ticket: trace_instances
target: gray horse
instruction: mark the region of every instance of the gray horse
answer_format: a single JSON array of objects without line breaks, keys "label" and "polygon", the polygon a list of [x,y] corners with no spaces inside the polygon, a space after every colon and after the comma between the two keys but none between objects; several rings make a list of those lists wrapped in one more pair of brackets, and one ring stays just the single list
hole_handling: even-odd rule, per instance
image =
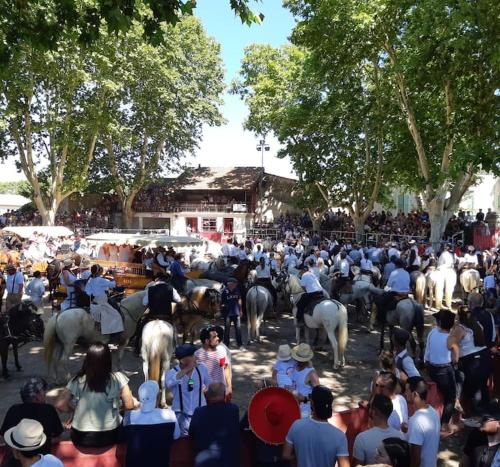
[{"label": "gray horse", "polygon": [[260,327],[263,319],[266,312],[271,313],[273,309],[273,299],[269,291],[263,286],[256,285],[249,289],[246,295],[247,325],[248,334],[247,339],[247,344],[251,343],[254,339],[258,342],[260,342]]}]

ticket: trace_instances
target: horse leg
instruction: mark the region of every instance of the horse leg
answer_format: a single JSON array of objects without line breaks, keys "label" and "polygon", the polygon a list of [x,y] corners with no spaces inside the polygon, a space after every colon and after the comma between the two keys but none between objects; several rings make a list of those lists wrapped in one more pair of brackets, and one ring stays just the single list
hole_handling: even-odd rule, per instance
[{"label": "horse leg", "polygon": [[17,342],[13,342],[12,345],[14,358],[15,364],[17,371],[21,371],[22,369],[22,368],[19,362],[18,351],[18,347]]},{"label": "horse leg", "polygon": [[390,351],[393,352],[394,348],[392,337],[393,337],[393,332],[394,326],[390,325],[389,328],[389,335],[390,347]]},{"label": "horse leg", "polygon": [[335,370],[339,368],[339,356],[338,343],[335,335],[335,331],[332,326],[328,326],[328,328],[325,326],[326,331],[332,347],[333,353],[334,366],[333,367]]},{"label": "horse leg", "polygon": [[2,367],[2,375],[4,378],[8,378],[10,376],[8,370],[7,366],[8,352],[9,343],[5,344],[5,341],[1,342],[0,340],[0,355]]},{"label": "horse leg", "polygon": [[384,351],[385,341],[385,323],[381,323],[380,341],[379,348],[379,354],[380,354]]}]

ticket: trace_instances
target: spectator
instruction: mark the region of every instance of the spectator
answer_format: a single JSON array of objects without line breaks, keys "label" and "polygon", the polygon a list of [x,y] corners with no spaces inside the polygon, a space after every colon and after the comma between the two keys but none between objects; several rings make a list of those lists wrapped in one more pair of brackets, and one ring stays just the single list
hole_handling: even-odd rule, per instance
[{"label": "spectator", "polygon": [[409,466],[411,461],[410,456],[410,448],[408,442],[397,437],[395,438],[387,438],[383,440],[377,450],[378,453],[375,460],[378,464],[387,465],[394,467],[405,467]]},{"label": "spectator", "polygon": [[397,378],[404,383],[409,377],[421,376],[415,365],[413,358],[407,353],[407,346],[410,336],[410,334],[404,329],[396,327],[393,331],[392,341],[394,346],[396,356],[395,357],[395,364],[396,368],[395,373]]},{"label": "spectator", "polygon": [[42,306],[42,299],[45,292],[45,285],[42,279],[41,280],[41,275],[40,271],[35,271],[33,274],[33,278],[31,282],[27,285],[26,289],[26,293],[30,296],[31,301],[35,306],[40,307]]},{"label": "spectator", "polygon": [[120,437],[121,418],[119,411],[121,401],[125,410],[131,410],[138,407],[138,402],[133,398],[128,383],[128,378],[120,372],[112,372],[111,352],[106,344],[100,343],[90,345],[81,369],[75,377],[70,380],[55,406],[60,410],[71,414],[71,418],[67,423],[71,430],[71,439],[76,446],[89,447],[101,447],[116,443]]},{"label": "spectator", "polygon": [[391,400],[386,396],[379,394],[374,396],[369,407],[369,415],[371,422],[372,428],[358,434],[354,442],[353,451],[353,466],[375,463],[378,452],[378,448],[384,439],[389,438],[394,438],[405,439],[402,432],[393,428],[388,425],[388,419],[393,410],[393,405]]},{"label": "spectator", "polygon": [[415,411],[408,423],[408,440],[410,444],[411,467],[436,467],[439,444],[440,426],[439,416],[433,407],[426,403],[427,393],[427,385],[422,378],[417,377],[409,379],[406,385],[406,396],[409,403],[413,404]]},{"label": "spectator", "polygon": [[22,419],[29,418],[35,420],[41,424],[47,441],[40,448],[40,454],[48,454],[51,450],[51,444],[57,441],[63,430],[62,424],[56,411],[52,405],[46,403],[47,382],[42,378],[37,376],[33,376],[28,378],[22,386],[20,392],[22,403],[11,406],[8,410],[6,414],[0,430],[0,435],[5,436],[6,431],[16,426]]},{"label": "spectator", "polygon": [[11,448],[14,457],[22,467],[63,467],[63,463],[57,458],[50,454],[42,454],[48,436],[45,435],[42,424],[36,420],[24,418],[17,425],[7,430],[4,437],[6,444]]},{"label": "spectator", "polygon": [[433,314],[436,320],[437,326],[431,330],[427,337],[424,360],[428,367],[429,376],[436,384],[444,399],[444,406],[441,420],[443,432],[449,432],[453,431],[449,425],[457,399],[455,372],[453,365],[457,363],[459,356],[456,348],[452,354],[453,347],[450,342],[449,338],[451,329],[455,320],[455,316],[450,310],[442,309],[438,312]]},{"label": "spectator", "polygon": [[496,402],[492,402],[483,408],[481,412],[481,420],[479,429],[475,429],[470,432],[465,443],[461,465],[463,467],[497,467],[500,463],[500,403]]},{"label": "spectator", "polygon": [[485,339],[485,345],[490,349],[495,347],[496,339],[497,338],[494,318],[491,313],[484,308],[484,300],[483,295],[476,293],[470,293],[468,299],[469,308],[474,319],[479,323],[483,330],[483,334]]},{"label": "spectator", "polygon": [[7,312],[13,307],[19,304],[22,298],[24,286],[24,276],[13,264],[9,264],[5,269],[7,274],[6,281],[7,296],[6,299],[6,310]]},{"label": "spectator", "polygon": [[283,388],[292,387],[293,385],[292,378],[296,368],[296,361],[292,357],[290,346],[287,344],[279,345],[277,359],[272,371],[272,384]]},{"label": "spectator", "polygon": [[239,410],[237,406],[225,401],[225,385],[220,382],[210,383],[206,395],[208,405],[196,409],[191,420],[189,431],[189,436],[193,439],[195,446],[195,467],[234,467],[240,465],[240,442],[239,419]]},{"label": "spectator", "polygon": [[226,286],[221,293],[221,303],[222,313],[225,322],[224,337],[224,342],[226,346],[230,346],[230,335],[231,323],[233,323],[235,328],[235,334],[238,348],[242,346],[241,325],[240,321],[241,317],[242,301],[241,294],[238,287],[237,280],[234,278],[229,278]]},{"label": "spectator", "polygon": [[327,422],[333,412],[333,396],[330,390],[320,385],[313,388],[311,395],[311,406],[312,416],[295,421],[287,434],[283,450],[283,459],[292,461],[295,457],[297,461],[297,467],[331,467],[337,462],[338,467],[349,467],[349,455],[346,435],[340,430]]},{"label": "spectator", "polygon": [[231,398],[232,394],[232,379],[231,370],[229,362],[228,352],[225,346],[220,344],[221,340],[215,327],[203,328],[200,334],[200,339],[202,343],[202,348],[196,350],[195,355],[197,363],[201,363],[207,368],[210,382],[220,382],[224,384],[226,388],[226,397]]},{"label": "spectator", "polygon": [[314,387],[320,385],[319,377],[311,364],[314,353],[309,345],[305,343],[301,343],[291,350],[292,357],[296,362],[296,367],[292,375],[292,384],[296,398],[300,405],[301,415],[304,418],[309,417],[311,413],[310,396]]},{"label": "spectator", "polygon": [[175,357],[179,360],[179,365],[169,370],[165,376],[165,385],[173,394],[173,401],[172,406],[176,416],[183,436],[188,434],[190,422],[195,409],[206,405],[205,394],[210,383],[210,379],[206,367],[200,362],[197,366],[195,356],[196,346],[186,343],[175,348]]},{"label": "spectator", "polygon": [[408,411],[407,402],[401,394],[396,394],[398,383],[396,376],[392,373],[388,372],[381,372],[376,381],[375,386],[375,394],[383,394],[391,399],[393,406],[393,411],[389,417],[388,424],[396,430],[400,430],[403,423],[406,424],[408,421]]},{"label": "spectator", "polygon": [[458,313],[458,324],[455,325],[450,334],[450,342],[452,346],[456,346],[454,351],[458,350],[460,357],[459,362],[460,368],[464,374],[463,394],[472,403],[472,410],[476,410],[480,406],[489,402],[489,395],[487,385],[487,381],[491,372],[491,361],[490,352],[485,345],[485,340],[483,330],[479,324],[472,315],[468,307],[460,306]]},{"label": "spectator", "polygon": [[155,381],[149,380],[141,384],[138,393],[141,405],[139,409],[126,412],[123,422],[127,447],[126,466],[131,467],[142,465],[149,467],[161,467],[169,465],[170,448],[174,440],[181,436],[179,426],[174,412],[168,408],[157,408],[157,404],[159,392],[159,384]]}]

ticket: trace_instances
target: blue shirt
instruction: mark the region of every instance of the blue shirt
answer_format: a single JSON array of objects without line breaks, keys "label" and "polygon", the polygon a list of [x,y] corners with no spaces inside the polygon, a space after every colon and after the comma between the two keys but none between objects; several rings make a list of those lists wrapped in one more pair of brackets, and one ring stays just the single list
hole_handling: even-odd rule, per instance
[{"label": "blue shirt", "polygon": [[223,311],[224,316],[236,317],[241,315],[241,310],[239,302],[241,295],[238,287],[231,291],[229,288],[224,288],[221,295],[221,303]]},{"label": "blue shirt", "polygon": [[184,272],[180,263],[176,260],[174,260],[171,264],[169,269],[172,274],[173,277],[178,277],[183,278],[185,277]]},{"label": "blue shirt", "polygon": [[410,275],[406,270],[402,268],[398,268],[393,271],[390,275],[388,280],[387,285],[392,292],[403,293],[410,293]]}]

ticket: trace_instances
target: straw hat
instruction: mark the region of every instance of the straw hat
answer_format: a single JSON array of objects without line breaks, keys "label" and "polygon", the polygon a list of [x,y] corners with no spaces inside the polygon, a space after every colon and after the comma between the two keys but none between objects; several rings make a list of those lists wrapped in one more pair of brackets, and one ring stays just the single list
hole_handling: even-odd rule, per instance
[{"label": "straw hat", "polygon": [[248,417],[249,425],[252,431],[259,439],[268,444],[278,445],[284,443],[287,434],[294,421],[300,419],[300,409],[298,403],[292,393],[283,388],[275,387],[270,387],[259,390],[251,399],[248,409]]},{"label": "straw hat", "polygon": [[303,343],[301,343],[293,348],[291,351],[292,357],[295,360],[301,362],[307,362],[313,359],[314,353],[309,344]]},{"label": "straw hat", "polygon": [[63,267],[68,267],[73,266],[73,260],[69,258],[63,261]]},{"label": "straw hat", "polygon": [[284,344],[279,346],[278,350],[277,359],[280,361],[286,361],[291,359],[292,357],[291,349],[289,345],[288,344]]},{"label": "straw hat", "polygon": [[82,259],[80,263],[80,267],[81,269],[88,268],[92,265],[91,264],[90,258],[85,257],[85,258]]},{"label": "straw hat", "polygon": [[44,435],[43,427],[38,421],[30,419],[22,419],[18,424],[5,432],[4,437],[6,443],[13,448],[20,451],[32,451],[37,449],[44,445],[47,439],[45,433]]}]

